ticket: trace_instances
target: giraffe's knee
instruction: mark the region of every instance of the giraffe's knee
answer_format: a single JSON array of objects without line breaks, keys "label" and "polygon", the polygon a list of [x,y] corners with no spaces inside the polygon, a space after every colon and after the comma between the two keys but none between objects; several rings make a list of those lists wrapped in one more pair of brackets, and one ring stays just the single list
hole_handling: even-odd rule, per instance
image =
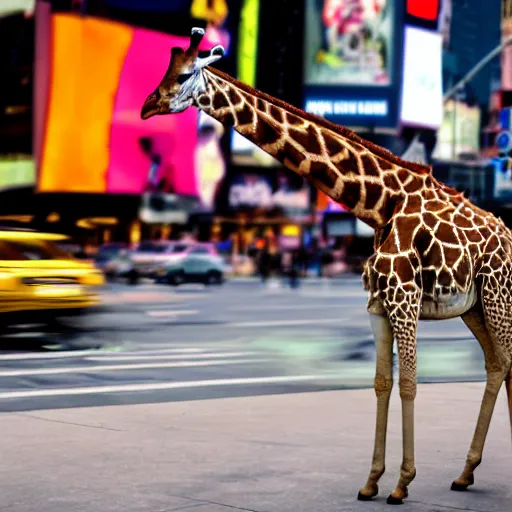
[{"label": "giraffe's knee", "polygon": [[481,464],[482,460],[482,459],[481,455],[470,453],[467,457],[466,462],[467,464],[471,469],[473,471]]},{"label": "giraffe's knee", "polygon": [[415,379],[405,378],[399,378],[399,392],[401,399],[414,400],[416,396],[417,388],[417,384]]},{"label": "giraffe's knee", "polygon": [[406,484],[407,486],[416,476],[416,469],[414,465],[415,464],[407,463],[403,463],[400,469],[400,474],[401,478]]},{"label": "giraffe's knee", "polygon": [[388,377],[383,375],[377,374],[374,381],[374,387],[375,393],[377,397],[388,396],[390,395],[392,390],[393,384],[393,380],[392,376]]}]

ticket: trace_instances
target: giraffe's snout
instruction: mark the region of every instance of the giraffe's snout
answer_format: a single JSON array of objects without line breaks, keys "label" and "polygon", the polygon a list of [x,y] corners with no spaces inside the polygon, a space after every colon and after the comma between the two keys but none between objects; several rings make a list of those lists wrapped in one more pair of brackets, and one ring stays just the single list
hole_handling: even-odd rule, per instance
[{"label": "giraffe's snout", "polygon": [[145,101],[142,107],[141,112],[141,119],[145,120],[155,115],[160,113],[160,107],[159,103],[160,97],[158,90],[156,90],[148,96]]}]

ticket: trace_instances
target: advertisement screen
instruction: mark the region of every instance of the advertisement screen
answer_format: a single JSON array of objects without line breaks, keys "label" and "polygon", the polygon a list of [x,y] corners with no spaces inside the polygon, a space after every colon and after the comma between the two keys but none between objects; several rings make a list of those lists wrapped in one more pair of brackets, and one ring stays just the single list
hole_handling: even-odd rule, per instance
[{"label": "advertisement screen", "polygon": [[415,26],[437,31],[439,27],[440,18],[442,9],[447,8],[443,4],[450,3],[451,0],[430,0],[406,0],[406,23]]},{"label": "advertisement screen", "polygon": [[234,209],[243,208],[260,208],[268,210],[279,208],[286,212],[293,212],[300,213],[308,210],[310,202],[310,189],[305,181],[300,188],[293,187],[287,175],[280,174],[277,179],[277,184],[273,183],[269,177],[259,174],[245,173],[240,173],[233,177],[229,186],[228,201],[229,207]]},{"label": "advertisement screen", "polygon": [[481,112],[479,106],[469,106],[464,103],[450,100],[444,106],[444,114],[442,123],[437,135],[436,145],[433,152],[432,157],[437,160],[456,160],[462,155],[478,155],[480,151],[480,138]]},{"label": "advertisement screen", "polygon": [[306,34],[308,54],[305,65],[305,85],[363,85],[384,86],[391,84],[393,41],[393,25],[391,0],[325,0],[321,2],[314,0],[308,0],[308,14],[306,18]]},{"label": "advertisement screen", "polygon": [[27,15],[31,15],[34,13],[36,0],[3,0],[0,4],[0,17],[9,15],[14,13],[23,12]]},{"label": "advertisement screen", "polygon": [[0,190],[7,188],[26,187],[33,187],[35,184],[35,164],[33,159],[31,156],[21,155],[17,156],[0,156]]},{"label": "advertisement screen", "polygon": [[442,38],[441,34],[427,30],[406,26],[405,34],[404,70],[400,120],[405,125],[438,129],[441,125],[443,118],[442,71]]},{"label": "advertisement screen", "polygon": [[437,17],[439,9],[440,0],[407,0],[406,4],[407,14],[421,19],[428,20],[435,20]]},{"label": "advertisement screen", "polygon": [[[190,39],[137,28],[101,19],[89,18],[66,14],[54,14],[51,20],[51,68],[50,87],[43,139],[42,156],[39,172],[38,187],[39,192],[82,192],[139,194],[156,189],[162,193],[198,196],[201,179],[200,172],[196,165],[196,149],[198,142],[198,112],[193,107],[180,114],[154,117],[144,122],[140,117],[140,109],[146,97],[160,81],[169,63],[170,49],[175,46],[187,47]],[[208,49],[217,44],[226,44],[223,32],[216,30],[213,37],[208,31],[201,44],[201,49]]]},{"label": "advertisement screen", "polygon": [[305,111],[323,116],[334,122],[347,126],[358,127],[371,125],[377,127],[395,127],[397,119],[397,84],[400,79],[400,57],[402,40],[398,8],[403,9],[396,0],[306,0],[304,74],[305,96]]}]

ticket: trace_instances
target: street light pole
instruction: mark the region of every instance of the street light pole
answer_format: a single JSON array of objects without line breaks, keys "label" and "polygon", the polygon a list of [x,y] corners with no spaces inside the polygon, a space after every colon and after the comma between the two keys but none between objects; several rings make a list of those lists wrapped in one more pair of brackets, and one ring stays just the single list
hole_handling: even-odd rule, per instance
[{"label": "street light pole", "polygon": [[443,96],[443,103],[446,103],[457,91],[463,87],[475,77],[491,60],[502,52],[504,48],[512,43],[512,36],[507,38],[478,62],[464,77]]}]

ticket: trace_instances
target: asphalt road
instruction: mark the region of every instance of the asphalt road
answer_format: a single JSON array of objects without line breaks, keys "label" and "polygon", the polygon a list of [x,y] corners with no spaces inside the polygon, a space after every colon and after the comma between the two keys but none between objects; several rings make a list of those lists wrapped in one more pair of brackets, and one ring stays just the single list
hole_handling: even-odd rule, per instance
[{"label": "asphalt road", "polygon": [[[220,287],[209,288],[193,285],[174,288],[163,285],[143,284],[134,287],[121,284],[107,286],[102,295],[106,311],[78,321],[77,329],[64,334],[48,334],[23,331],[0,339],[0,411],[14,411],[175,401],[365,387],[372,386],[375,360],[373,341],[366,311],[366,296],[358,276],[322,283],[312,279],[296,291],[285,287],[265,288],[256,281],[231,281]],[[459,319],[449,321],[421,323],[419,331],[419,378],[420,382],[469,381],[484,379],[484,366],[479,346]]]}]

